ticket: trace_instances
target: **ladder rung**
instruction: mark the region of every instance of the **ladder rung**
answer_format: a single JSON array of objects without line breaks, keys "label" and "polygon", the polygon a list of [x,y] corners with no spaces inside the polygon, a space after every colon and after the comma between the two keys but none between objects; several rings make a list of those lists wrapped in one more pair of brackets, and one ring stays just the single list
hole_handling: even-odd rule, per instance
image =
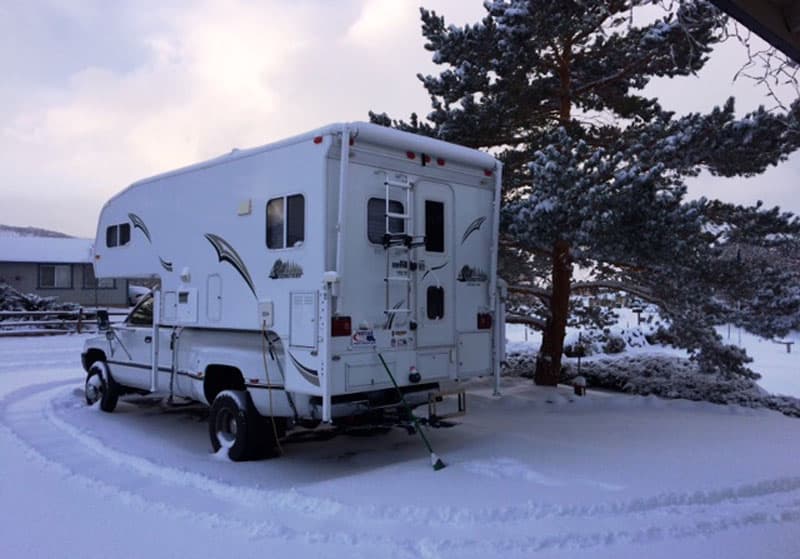
[{"label": "ladder rung", "polygon": [[409,282],[410,280],[411,279],[405,276],[391,276],[389,277],[385,277],[384,280],[388,282],[392,281],[405,282]]},{"label": "ladder rung", "polygon": [[383,182],[385,186],[386,186],[398,188],[410,189],[412,186],[412,184],[407,182],[399,182],[387,180]]},{"label": "ladder rung", "polygon": [[406,313],[410,313],[412,309],[407,309],[401,308],[399,309],[388,309],[383,312],[387,314]]},{"label": "ladder rung", "polygon": [[411,216],[409,214],[405,214],[389,212],[385,214],[386,217],[399,219],[403,219],[405,220],[410,219]]},{"label": "ladder rung", "polygon": [[408,246],[413,242],[413,238],[407,235],[402,233],[398,234],[394,234],[386,233],[383,237],[383,244],[385,249],[392,248],[402,248],[407,250]]}]

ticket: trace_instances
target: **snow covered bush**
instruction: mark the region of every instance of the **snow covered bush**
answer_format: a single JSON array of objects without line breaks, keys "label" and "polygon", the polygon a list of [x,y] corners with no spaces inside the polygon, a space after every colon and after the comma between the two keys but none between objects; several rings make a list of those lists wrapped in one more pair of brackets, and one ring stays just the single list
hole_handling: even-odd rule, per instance
[{"label": "snow covered bush", "polygon": [[625,350],[626,344],[623,338],[618,336],[610,335],[604,345],[603,348],[604,353],[613,354],[621,353]]},{"label": "snow covered bush", "polygon": [[30,293],[22,293],[5,283],[0,283],[0,311],[49,311],[74,310],[78,308],[78,304],[58,302],[56,297],[42,297],[38,295]]},{"label": "snow covered bush", "polygon": [[[788,416],[800,417],[800,399],[786,396],[768,394],[756,384],[754,379],[739,376],[735,377],[716,373],[702,373],[697,363],[689,359],[662,355],[632,355],[608,359],[601,358],[582,360],[579,374],[576,360],[571,360],[563,367],[560,382],[572,385],[578,377],[583,377],[588,388],[602,389],[644,396],[654,396],[671,399],[682,399],[776,410]],[[515,353],[507,356],[506,374],[532,377],[536,357],[529,353]]]}]

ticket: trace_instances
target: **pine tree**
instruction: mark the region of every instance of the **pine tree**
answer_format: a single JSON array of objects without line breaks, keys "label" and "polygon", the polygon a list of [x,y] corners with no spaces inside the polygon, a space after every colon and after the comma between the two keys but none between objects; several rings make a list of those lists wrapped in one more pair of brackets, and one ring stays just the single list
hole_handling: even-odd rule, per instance
[{"label": "pine tree", "polygon": [[[684,0],[675,9],[642,25],[636,24],[656,2],[644,0],[500,0],[484,3],[488,14],[477,25],[447,26],[443,17],[422,8],[422,30],[435,63],[447,67],[437,76],[418,76],[431,96],[433,110],[423,122],[414,114],[409,122],[391,120],[386,114],[369,113],[372,121],[494,152],[504,161],[503,262],[516,261],[514,273],[535,270],[530,264],[548,256],[551,280],[546,292],[537,281],[530,282],[545,305],[543,341],[534,375],[538,384],[554,384],[558,381],[571,292],[587,288],[625,289],[659,303],[670,323],[673,337],[697,357],[704,369],[749,375],[744,352],[724,346],[712,328],[716,321],[730,320],[761,332],[777,333],[797,323],[799,273],[763,263],[772,259],[774,233],[780,230],[781,244],[798,243],[800,224],[794,216],[758,206],[749,208],[705,200],[686,201],[685,178],[705,170],[728,177],[754,175],[779,162],[800,145],[800,101],[795,101],[786,113],[772,113],[761,108],[737,120],[732,99],[707,114],[676,115],[641,93],[654,77],[680,78],[701,71],[715,46],[724,39],[725,17],[708,2]],[[593,270],[592,281],[573,283],[572,264]],[[764,308],[785,308],[782,321],[765,318]],[[758,257],[741,258],[742,245]]]}]

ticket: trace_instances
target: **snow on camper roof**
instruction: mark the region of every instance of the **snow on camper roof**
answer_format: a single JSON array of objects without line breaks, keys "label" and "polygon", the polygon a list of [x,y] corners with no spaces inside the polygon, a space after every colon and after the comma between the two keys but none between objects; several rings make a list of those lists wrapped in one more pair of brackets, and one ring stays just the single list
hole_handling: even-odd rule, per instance
[{"label": "snow on camper roof", "polygon": [[0,262],[51,263],[92,263],[92,249],[93,241],[89,239],[40,237],[0,236]]},{"label": "snow on camper roof", "polygon": [[234,149],[230,152],[208,160],[159,174],[134,182],[128,188],[156,181],[176,175],[194,171],[221,163],[235,160],[310,140],[317,137],[341,133],[346,126],[350,132],[352,137],[375,144],[389,146],[396,146],[401,149],[420,152],[488,170],[494,170],[500,162],[488,153],[436,139],[365,122],[333,123],[332,124],[279,141],[252,148]]}]

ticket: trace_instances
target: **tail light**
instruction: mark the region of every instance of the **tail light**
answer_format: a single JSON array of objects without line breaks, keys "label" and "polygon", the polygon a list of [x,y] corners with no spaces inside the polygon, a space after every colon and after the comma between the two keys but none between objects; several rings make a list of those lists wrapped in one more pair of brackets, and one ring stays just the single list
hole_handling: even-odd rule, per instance
[{"label": "tail light", "polygon": [[332,337],[337,337],[350,336],[352,332],[351,317],[347,316],[337,316],[332,318],[332,331],[331,333]]},{"label": "tail light", "polygon": [[477,313],[477,328],[480,330],[484,330],[491,329],[492,325],[492,315],[489,313]]}]

